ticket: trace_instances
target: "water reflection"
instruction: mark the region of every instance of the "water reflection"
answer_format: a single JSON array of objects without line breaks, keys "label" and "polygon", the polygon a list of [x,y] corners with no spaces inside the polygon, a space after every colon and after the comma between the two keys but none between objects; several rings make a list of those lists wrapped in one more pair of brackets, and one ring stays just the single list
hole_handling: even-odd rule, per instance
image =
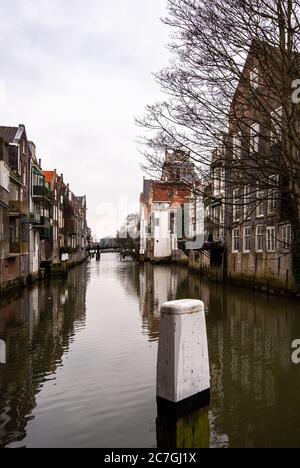
[{"label": "water reflection", "polygon": [[[113,255],[102,255],[99,263],[95,261],[71,271],[68,279],[55,281],[2,299],[0,310],[0,342],[5,344],[5,360],[2,346],[0,350],[0,371],[0,446],[135,447],[198,446],[227,447],[300,447],[300,367],[291,363],[291,343],[300,336],[299,303],[275,297],[270,297],[207,283],[183,268],[146,265],[141,267],[133,262],[121,262]],[[163,302],[187,297],[205,300],[206,307],[212,382],[211,406],[179,422],[156,411],[156,375],[157,343],[159,335],[160,307]]]},{"label": "water reflection", "polygon": [[202,299],[206,304],[212,380],[212,401],[210,409],[211,439],[212,446],[251,447],[297,447],[300,443],[300,399],[298,390],[300,383],[300,366],[293,365],[291,361],[291,343],[300,332],[300,316],[298,302],[275,297],[270,297],[243,290],[228,288],[206,282],[182,268],[145,265],[139,275],[140,305],[143,322],[143,329],[148,335],[150,341],[157,340],[159,335],[159,312],[161,304],[168,300],[187,298]]},{"label": "water reflection", "polygon": [[163,411],[158,410],[157,425],[157,449],[175,449],[204,448],[209,448],[210,446],[209,408],[206,407],[185,416],[186,417],[177,418],[175,414],[171,415]]},{"label": "water reflection", "polygon": [[70,343],[77,327],[84,327],[86,310],[85,305],[86,287],[88,279],[85,267],[81,267],[71,272],[68,279],[63,281],[54,281],[47,285],[26,290],[20,295],[16,293],[10,295],[1,300],[0,324],[0,337],[6,344],[6,364],[0,365],[0,447],[8,446],[11,442],[21,441],[25,437],[27,424],[32,418],[32,412],[36,405],[36,396],[42,389],[45,382],[50,379],[54,379],[57,368],[62,365],[62,356],[68,352]]}]

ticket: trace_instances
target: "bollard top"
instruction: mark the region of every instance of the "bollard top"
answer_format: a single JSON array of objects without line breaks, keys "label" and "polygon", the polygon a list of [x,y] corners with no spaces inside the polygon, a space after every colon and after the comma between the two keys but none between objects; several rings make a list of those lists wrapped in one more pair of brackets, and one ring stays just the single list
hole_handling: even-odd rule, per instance
[{"label": "bollard top", "polygon": [[166,303],[162,305],[161,312],[162,314],[173,315],[184,315],[202,312],[204,312],[204,304],[202,301],[198,300],[184,299],[186,300],[171,301]]}]

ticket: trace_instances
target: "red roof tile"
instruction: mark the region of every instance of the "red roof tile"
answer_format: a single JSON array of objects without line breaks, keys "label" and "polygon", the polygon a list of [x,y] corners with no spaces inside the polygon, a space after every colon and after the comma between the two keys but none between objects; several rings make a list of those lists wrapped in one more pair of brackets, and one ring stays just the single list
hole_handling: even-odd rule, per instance
[{"label": "red roof tile", "polygon": [[44,176],[47,182],[51,184],[54,180],[55,172],[53,171],[43,171]]},{"label": "red roof tile", "polygon": [[190,190],[184,186],[176,184],[168,184],[159,182],[155,182],[152,184],[153,196],[153,201],[155,202],[162,203],[173,202],[176,198],[176,202],[180,202],[184,203],[186,200],[186,198],[189,198],[191,194],[191,190]]}]

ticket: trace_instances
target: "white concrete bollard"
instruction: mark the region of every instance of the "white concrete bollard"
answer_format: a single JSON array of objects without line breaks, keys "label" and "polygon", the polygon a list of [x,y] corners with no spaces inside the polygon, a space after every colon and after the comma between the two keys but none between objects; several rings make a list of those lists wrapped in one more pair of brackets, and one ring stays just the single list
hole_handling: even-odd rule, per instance
[{"label": "white concrete bollard", "polygon": [[6,345],[4,341],[2,340],[0,340],[0,364],[6,364]]},{"label": "white concrete bollard", "polygon": [[210,394],[210,372],[207,335],[204,302],[196,300],[182,300],[165,303],[162,307],[157,371],[157,395],[159,403],[168,402],[172,404],[187,403],[187,410],[191,411],[198,407],[203,407],[209,404]]}]

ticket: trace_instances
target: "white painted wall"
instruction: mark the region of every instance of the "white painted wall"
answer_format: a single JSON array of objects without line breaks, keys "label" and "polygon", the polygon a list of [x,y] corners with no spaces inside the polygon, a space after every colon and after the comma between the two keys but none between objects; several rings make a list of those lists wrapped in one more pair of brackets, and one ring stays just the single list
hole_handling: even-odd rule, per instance
[{"label": "white painted wall", "polygon": [[148,213],[147,208],[144,203],[141,203],[140,206],[140,255],[145,255],[147,246],[147,239],[148,219]]},{"label": "white painted wall", "polygon": [[171,255],[171,240],[169,228],[169,210],[164,210],[162,211],[155,211],[154,214],[155,218],[154,235],[154,257],[158,259],[172,256]]}]

